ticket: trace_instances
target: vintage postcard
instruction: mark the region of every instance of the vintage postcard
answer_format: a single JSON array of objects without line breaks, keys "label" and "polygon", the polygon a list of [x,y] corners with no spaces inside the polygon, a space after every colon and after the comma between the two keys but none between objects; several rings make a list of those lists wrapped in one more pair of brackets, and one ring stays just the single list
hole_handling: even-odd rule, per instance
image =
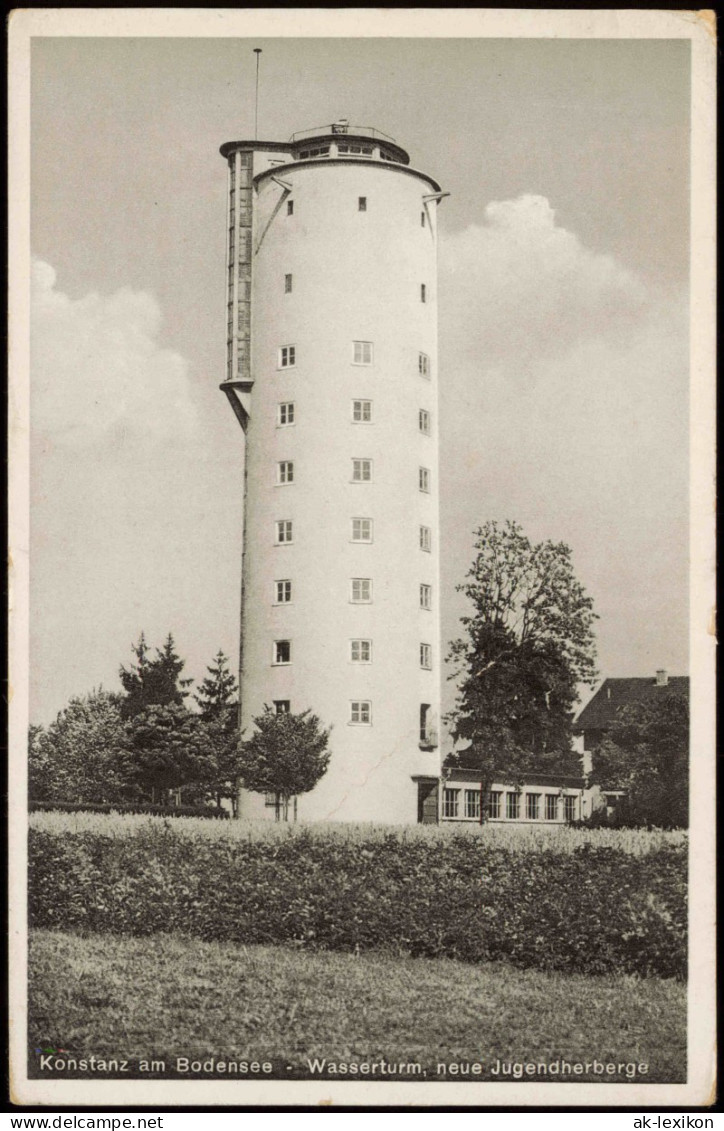
[{"label": "vintage postcard", "polygon": [[714,1102],[714,17],[709,11],[47,9],[17,10],[10,22],[11,389],[11,1091],[18,1107],[470,1106],[704,1107]]}]

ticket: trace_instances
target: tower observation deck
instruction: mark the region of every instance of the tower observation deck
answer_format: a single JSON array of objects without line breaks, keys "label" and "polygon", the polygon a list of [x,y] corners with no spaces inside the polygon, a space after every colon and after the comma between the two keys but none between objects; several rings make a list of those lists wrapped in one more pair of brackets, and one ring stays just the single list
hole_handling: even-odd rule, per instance
[{"label": "tower observation deck", "polygon": [[[248,735],[266,704],[279,711],[312,709],[332,731],[330,768],[314,790],[298,799],[299,818],[401,823],[420,820],[424,791],[440,772],[438,736],[440,692],[436,211],[443,194],[434,178],[411,167],[408,152],[382,132],[343,121],[295,134],[287,142],[240,140],[220,147],[229,168],[227,283],[227,370],[222,386],[245,432],[240,674],[242,727]],[[263,795],[244,793],[240,815],[275,816]]]}]

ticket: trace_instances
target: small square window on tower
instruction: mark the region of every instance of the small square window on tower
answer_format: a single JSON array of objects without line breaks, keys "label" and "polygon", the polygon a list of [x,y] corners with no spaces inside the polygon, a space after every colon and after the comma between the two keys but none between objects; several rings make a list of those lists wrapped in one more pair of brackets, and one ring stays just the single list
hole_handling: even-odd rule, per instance
[{"label": "small square window on tower", "polygon": [[354,423],[371,423],[372,419],[372,402],[369,400],[353,400],[352,405],[352,419]]},{"label": "small square window on tower", "polygon": [[371,663],[372,641],[365,639],[356,639],[350,641],[350,658],[352,663],[362,663],[367,664]]},{"label": "small square window on tower", "polygon": [[350,723],[353,725],[371,725],[371,701],[350,701]]},{"label": "small square window on tower", "polygon": [[287,201],[287,215],[294,215],[294,201],[295,200],[291,199]]},{"label": "small square window on tower", "polygon": [[371,603],[372,599],[372,581],[368,578],[351,578],[351,594],[350,599],[352,603]]},{"label": "small square window on tower", "polygon": [[288,345],[286,346],[282,346],[279,351],[278,368],[283,368],[294,367],[296,363],[296,347],[293,345]]},{"label": "small square window on tower", "polygon": [[285,293],[291,293],[293,284],[293,278],[292,274],[288,273],[284,277],[285,279],[285,283],[284,287]]},{"label": "small square window on tower", "polygon": [[352,518],[352,542],[368,543],[372,543],[372,520],[369,518]]},{"label": "small square window on tower", "polygon": [[277,640],[274,642],[273,655],[273,665],[287,665],[291,663],[291,640]]},{"label": "small square window on tower", "polygon": [[273,700],[275,714],[286,714],[290,713],[290,700]]},{"label": "small square window on tower", "polygon": [[352,482],[370,482],[372,478],[372,462],[370,459],[352,458]]},{"label": "small square window on tower", "polygon": [[366,212],[367,208],[367,198],[364,196],[360,196],[358,199],[358,211],[362,212]]},{"label": "small square window on tower", "polygon": [[371,365],[373,358],[373,343],[366,341],[353,341],[353,364],[358,365]]}]

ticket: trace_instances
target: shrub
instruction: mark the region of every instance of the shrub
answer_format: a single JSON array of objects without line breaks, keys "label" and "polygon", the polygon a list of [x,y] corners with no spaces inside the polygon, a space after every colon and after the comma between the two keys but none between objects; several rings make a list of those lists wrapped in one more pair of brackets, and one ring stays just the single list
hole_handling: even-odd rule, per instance
[{"label": "shrub", "polygon": [[213,818],[224,819],[229,817],[229,812],[221,807],[184,805],[171,807],[142,802],[123,804],[99,803],[101,804],[37,802],[30,801],[29,808],[31,812],[93,813],[106,814],[114,813],[155,815],[159,816]]},{"label": "shrub", "polygon": [[246,943],[274,943],[340,950],[380,948],[416,956],[443,956],[476,963],[502,959],[521,967],[595,974],[620,973],[684,977],[686,964],[686,849],[683,843],[666,843],[636,856],[613,846],[585,841],[563,853],[550,844],[531,851],[514,850],[491,839],[466,835],[406,837],[403,830],[348,839],[305,827],[290,835],[251,840],[222,833],[207,836],[202,826],[138,819],[135,823],[94,825],[72,829],[34,826],[30,831],[30,920],[31,926],[133,935],[172,931],[205,939]]}]

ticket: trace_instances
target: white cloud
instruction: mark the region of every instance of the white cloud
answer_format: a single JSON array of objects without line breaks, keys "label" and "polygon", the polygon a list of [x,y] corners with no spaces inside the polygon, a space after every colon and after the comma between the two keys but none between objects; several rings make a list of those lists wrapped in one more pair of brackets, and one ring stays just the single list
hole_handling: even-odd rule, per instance
[{"label": "white cloud", "polygon": [[89,294],[75,300],[56,288],[56,272],[50,264],[37,259],[33,264],[31,302],[31,388],[32,422],[35,433],[60,444],[84,447],[122,440],[126,434],[164,439],[193,433],[196,417],[188,380],[188,361],[177,352],[162,347],[158,341],[162,315],[153,294],[124,287],[110,295]]},{"label": "white cloud", "polygon": [[[660,666],[685,673],[687,666],[687,586],[688,356],[685,303],[662,294],[615,259],[586,249],[575,234],[558,226],[547,199],[528,195],[487,206],[486,221],[440,242],[442,519],[444,544],[443,581],[449,587],[462,580],[472,558],[472,529],[489,518],[518,519],[532,538],[562,540],[572,545],[576,567],[601,613],[598,635],[602,670],[609,675],[643,674]],[[462,603],[447,611],[444,635],[455,635]]]},{"label": "white cloud", "polygon": [[474,358],[488,370],[506,365],[514,379],[532,379],[540,359],[557,356],[577,343],[599,336],[625,338],[635,328],[649,301],[644,285],[630,272],[610,256],[597,254],[583,247],[576,235],[556,225],[554,211],[544,197],[524,194],[515,200],[490,203],[485,210],[486,224],[473,225],[445,240],[441,246],[441,318],[445,337],[459,357]]}]

